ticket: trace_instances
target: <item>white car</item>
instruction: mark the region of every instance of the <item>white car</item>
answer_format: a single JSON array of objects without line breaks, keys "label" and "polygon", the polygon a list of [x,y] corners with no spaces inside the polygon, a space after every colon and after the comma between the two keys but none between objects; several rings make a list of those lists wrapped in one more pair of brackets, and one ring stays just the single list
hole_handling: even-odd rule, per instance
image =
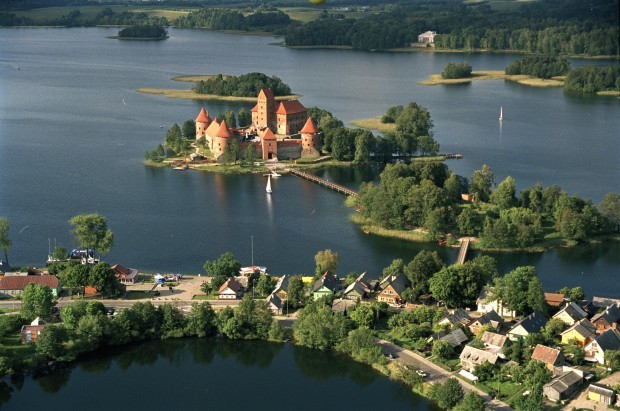
[{"label": "white car", "polygon": [[420,377],[424,378],[428,376],[429,375],[425,372],[421,370],[416,370],[416,375],[417,373]]}]

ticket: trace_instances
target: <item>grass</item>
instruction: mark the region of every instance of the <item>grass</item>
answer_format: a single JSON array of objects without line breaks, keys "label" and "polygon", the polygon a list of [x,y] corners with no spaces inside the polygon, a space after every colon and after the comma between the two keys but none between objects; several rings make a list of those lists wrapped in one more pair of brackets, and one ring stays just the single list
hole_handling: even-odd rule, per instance
[{"label": "grass", "polygon": [[366,129],[379,131],[380,133],[393,132],[396,130],[396,125],[393,123],[381,123],[381,116],[375,116],[377,117],[358,119],[350,121],[350,124],[354,126]]},{"label": "grass", "polygon": [[426,85],[451,84],[465,84],[473,81],[486,80],[507,80],[516,82],[522,84],[537,87],[554,87],[563,86],[564,82],[562,77],[558,77],[546,80],[525,75],[508,75],[502,70],[485,70],[481,71],[472,71],[472,77],[456,79],[443,79],[440,74],[431,74],[428,79],[420,82],[417,84]]},{"label": "grass", "polygon": [[197,294],[199,295],[194,295],[192,296],[192,300],[216,300],[219,298],[215,295],[211,295],[201,294]]},{"label": "grass", "polygon": [[427,235],[423,232],[412,230],[404,230],[388,229],[374,224],[367,218],[358,213],[354,213],[349,217],[352,222],[359,225],[361,229],[369,234],[385,237],[415,242],[428,242],[430,241]]},{"label": "grass", "polygon": [[19,308],[0,308],[0,315],[3,314],[17,312],[21,311],[20,310]]},{"label": "grass", "polygon": [[0,339],[2,347],[9,356],[11,355],[23,357],[34,353],[35,349],[33,344],[21,344],[21,331],[16,331],[6,335],[4,338]]}]

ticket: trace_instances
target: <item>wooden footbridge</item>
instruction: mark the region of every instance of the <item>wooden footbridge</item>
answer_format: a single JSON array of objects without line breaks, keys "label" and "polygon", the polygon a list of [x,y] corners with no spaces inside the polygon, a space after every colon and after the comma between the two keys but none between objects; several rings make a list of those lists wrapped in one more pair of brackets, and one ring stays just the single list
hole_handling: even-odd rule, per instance
[{"label": "wooden footbridge", "polygon": [[348,188],[334,183],[320,177],[291,168],[289,169],[290,173],[297,176],[320,185],[331,189],[340,193],[344,194],[348,196],[357,196],[357,192],[354,191]]},{"label": "wooden footbridge", "polygon": [[466,238],[461,241],[461,245],[459,251],[455,265],[456,264],[462,264],[465,262],[470,242],[470,238]]}]

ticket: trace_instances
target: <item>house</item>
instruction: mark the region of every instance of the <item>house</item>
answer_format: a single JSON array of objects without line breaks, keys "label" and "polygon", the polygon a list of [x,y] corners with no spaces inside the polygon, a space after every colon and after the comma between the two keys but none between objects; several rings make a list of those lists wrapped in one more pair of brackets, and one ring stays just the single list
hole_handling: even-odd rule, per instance
[{"label": "house", "polygon": [[349,299],[341,298],[333,301],[332,306],[332,311],[335,312],[339,312],[346,316],[348,316],[348,315],[353,308],[357,306],[357,302],[353,300]]},{"label": "house", "polygon": [[472,319],[466,311],[461,308],[456,309],[452,310],[442,319],[437,324],[442,325],[448,324],[452,327],[456,327],[460,325],[467,326],[471,323]]},{"label": "house", "polygon": [[610,405],[615,403],[616,398],[615,391],[606,386],[595,384],[591,384],[588,388],[587,399],[598,402],[603,404]]},{"label": "house", "polygon": [[423,33],[418,35],[418,43],[427,44],[434,44],[434,39],[437,33],[434,31],[427,31]]},{"label": "house", "polygon": [[568,329],[561,333],[561,340],[562,344],[569,344],[570,341],[576,341],[580,347],[583,347],[591,341],[596,335],[596,327],[588,320],[585,318],[576,323]]},{"label": "house", "polygon": [[504,357],[502,350],[504,346],[507,339],[507,336],[487,331],[485,331],[481,338],[481,342],[484,346],[486,351],[497,354],[502,358]]},{"label": "house", "polygon": [[583,375],[575,371],[568,371],[554,378],[548,383],[543,386],[543,393],[549,400],[556,401],[561,401],[566,399],[576,392],[583,382]]},{"label": "house", "polygon": [[582,319],[587,318],[587,313],[580,307],[574,302],[570,302],[564,306],[561,310],[551,317],[559,319],[569,326],[571,326]]},{"label": "house", "polygon": [[476,367],[481,364],[487,361],[492,364],[494,364],[498,361],[499,355],[475,348],[468,345],[464,347],[464,348],[460,356],[459,356],[461,367],[467,371],[474,372]]},{"label": "house", "polygon": [[410,284],[408,279],[405,274],[400,273],[398,276],[389,276],[385,278],[389,279],[387,281],[384,279],[380,285],[380,288],[384,283],[383,288],[377,297],[377,301],[381,302],[385,302],[389,304],[395,305],[399,305],[403,303],[402,296],[403,293]]},{"label": "house", "polygon": [[484,326],[488,325],[492,326],[495,330],[499,330],[499,329],[503,322],[502,318],[493,310],[491,310],[482,316],[474,320],[470,323],[468,327],[471,332],[475,334]]},{"label": "house", "polygon": [[238,299],[242,297],[241,285],[233,278],[228,278],[220,287],[218,291],[218,299]]},{"label": "house", "polygon": [[266,298],[269,308],[273,314],[274,315],[279,315],[283,313],[283,307],[284,305],[282,300],[277,294],[271,293],[267,299]]},{"label": "house", "polygon": [[545,363],[546,367],[553,372],[556,366],[559,366],[565,362],[563,355],[559,349],[549,347],[539,344],[537,344],[530,358]]},{"label": "house", "polygon": [[21,331],[21,336],[20,340],[21,344],[24,344],[32,342],[36,342],[43,328],[47,325],[44,321],[38,317],[32,321],[30,325],[26,325],[22,326]]},{"label": "house", "polygon": [[345,290],[343,294],[344,298],[356,301],[360,301],[366,297],[368,292],[370,291],[363,283],[356,280],[348,286]]},{"label": "house", "polygon": [[379,282],[375,279],[370,277],[370,275],[368,272],[364,272],[358,276],[355,281],[360,283],[366,287],[369,291],[373,291],[375,290],[378,283]]},{"label": "house", "polygon": [[589,318],[596,314],[597,313],[597,309],[593,302],[590,300],[584,300],[579,303],[580,308],[585,312],[587,313],[588,317]]},{"label": "house", "polygon": [[56,297],[60,294],[61,288],[58,278],[54,275],[27,275],[25,276],[5,276],[0,281],[0,296],[11,297],[15,297],[21,295],[25,287],[29,284],[39,284],[51,288],[53,296]]},{"label": "house", "polygon": [[597,336],[589,343],[584,348],[586,361],[597,362],[601,364],[605,364],[605,351],[610,350],[620,350],[620,333],[618,330],[610,328]]},{"label": "house", "polygon": [[593,316],[590,321],[596,326],[598,334],[610,328],[618,329],[618,324],[620,320],[620,310],[617,305],[611,304],[602,312]]},{"label": "house", "polygon": [[506,307],[505,307],[501,299],[495,298],[493,296],[493,290],[485,286],[481,292],[477,300],[476,299],[477,307],[477,311],[483,313],[487,313],[491,311],[494,311],[501,316],[515,317],[517,312]]},{"label": "house", "polygon": [[276,294],[281,300],[286,300],[287,298],[287,294],[289,278],[287,275],[282,275],[284,276],[280,277],[272,294]]},{"label": "house", "polygon": [[314,300],[316,300],[326,296],[330,296],[334,294],[338,286],[338,281],[330,271],[326,271],[314,284],[311,291]]},{"label": "house", "polygon": [[121,284],[134,284],[139,270],[132,268],[126,268],[119,264],[116,264],[111,267],[116,277]]},{"label": "house", "polygon": [[561,306],[564,301],[565,297],[565,295],[564,294],[554,293],[549,293],[545,292],[544,294],[545,300],[548,305],[553,307],[557,307]]},{"label": "house", "polygon": [[507,334],[508,338],[514,341],[533,333],[539,333],[543,329],[547,322],[547,320],[541,312],[536,311],[527,317],[522,320],[512,327]]},{"label": "house", "polygon": [[447,341],[451,346],[455,348],[468,341],[468,337],[465,334],[462,329],[458,328],[449,333],[443,331],[432,335],[427,341],[430,342],[437,340]]}]

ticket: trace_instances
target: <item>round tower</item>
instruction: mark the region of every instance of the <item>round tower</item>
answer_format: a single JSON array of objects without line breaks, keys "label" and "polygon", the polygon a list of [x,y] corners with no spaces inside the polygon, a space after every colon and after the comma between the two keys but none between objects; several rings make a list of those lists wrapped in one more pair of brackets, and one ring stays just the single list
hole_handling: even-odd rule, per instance
[{"label": "round tower", "polygon": [[309,117],[300,132],[301,134],[302,147],[301,156],[304,157],[315,157],[320,155],[321,151],[321,140],[320,133],[318,129],[314,123],[311,117]]},{"label": "round tower", "polygon": [[201,110],[195,121],[196,125],[196,140],[201,139],[199,138],[205,137],[205,133],[212,121],[204,107],[203,106]]},{"label": "round tower", "polygon": [[228,128],[225,120],[222,120],[218,130],[213,138],[213,145],[212,150],[215,159],[219,160],[222,155],[225,151],[226,147],[230,145],[233,137],[229,129]]}]

